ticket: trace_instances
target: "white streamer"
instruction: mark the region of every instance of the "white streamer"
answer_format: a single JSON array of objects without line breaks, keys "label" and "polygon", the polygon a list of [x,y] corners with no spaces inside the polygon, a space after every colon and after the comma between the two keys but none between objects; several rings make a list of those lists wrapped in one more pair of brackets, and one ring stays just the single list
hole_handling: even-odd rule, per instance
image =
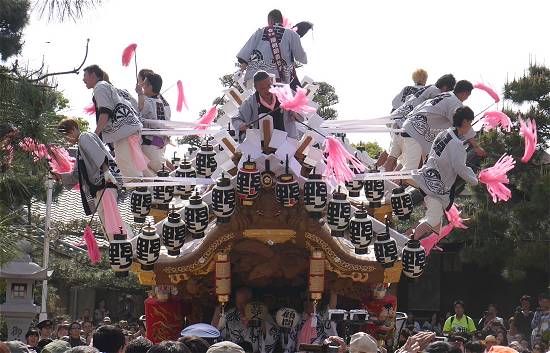
[{"label": "white streamer", "polygon": [[157,135],[164,136],[177,136],[200,135],[213,135],[219,132],[221,129],[208,129],[202,130],[196,129],[198,130],[192,129],[193,130],[185,129],[149,129],[143,128],[141,132],[142,135],[149,136]]},{"label": "white streamer", "polygon": [[404,171],[396,171],[386,172],[372,173],[356,174],[354,178],[356,180],[383,180],[406,179],[410,179],[411,175],[418,170],[408,170]]}]

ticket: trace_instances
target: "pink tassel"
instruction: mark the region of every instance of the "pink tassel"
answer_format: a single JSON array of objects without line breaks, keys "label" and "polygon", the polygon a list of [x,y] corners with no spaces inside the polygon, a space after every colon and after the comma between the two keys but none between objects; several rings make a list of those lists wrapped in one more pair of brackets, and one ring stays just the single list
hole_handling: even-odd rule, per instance
[{"label": "pink tassel", "polygon": [[482,83],[478,83],[474,85],[474,88],[480,89],[486,92],[487,93],[494,99],[495,103],[497,103],[500,101],[500,97],[499,96],[493,89]]},{"label": "pink tassel", "polygon": [[43,144],[39,144],[33,139],[29,137],[25,137],[20,141],[19,145],[21,149],[33,155],[33,160],[35,163],[43,158],[48,156],[48,152],[46,146]]},{"label": "pink tassel", "polygon": [[85,242],[87,249],[88,256],[92,264],[95,264],[101,261],[101,254],[98,246],[97,241],[89,225],[87,225],[84,231],[83,235],[83,239]]},{"label": "pink tassel", "polygon": [[207,128],[214,120],[217,116],[218,111],[216,106],[212,106],[207,113],[206,113],[195,123],[200,124],[204,125],[203,126],[199,126],[194,129],[196,130],[203,130]]},{"label": "pink tassel", "polygon": [[86,114],[91,115],[95,115],[96,113],[95,105],[92,102],[91,104],[87,106],[83,109]]},{"label": "pink tassel", "polygon": [[507,115],[502,112],[498,111],[485,112],[483,118],[483,122],[484,130],[487,131],[495,128],[499,125],[508,132],[512,131],[511,130],[511,124],[512,124],[510,119]]},{"label": "pink tassel", "polygon": [[132,135],[128,137],[128,142],[129,142],[132,159],[137,170],[140,171],[146,170],[150,161],[145,154],[141,151],[141,139],[139,135]]},{"label": "pink tassel", "polygon": [[283,21],[282,25],[283,27],[288,29],[292,28],[292,24],[287,17],[283,16]]},{"label": "pink tassel", "polygon": [[68,173],[72,171],[75,163],[76,162],[75,158],[71,157],[67,151],[63,147],[57,146],[50,146],[50,155],[51,159],[50,162],[50,166],[53,172],[58,173]]},{"label": "pink tassel", "polygon": [[515,167],[515,162],[510,155],[503,155],[495,164],[494,166],[483,170],[479,173],[479,181],[485,184],[489,193],[491,194],[494,204],[499,200],[508,201],[511,196],[511,192],[504,184],[510,183],[506,173]]},{"label": "pink tassel", "polygon": [[522,163],[528,163],[531,158],[535,152],[537,143],[537,130],[536,123],[534,119],[524,120],[519,118],[520,126],[520,135],[524,137],[524,141],[525,145],[524,150],[524,154],[521,160]]},{"label": "pink tassel", "polygon": [[463,222],[465,221],[460,216],[461,211],[458,211],[456,204],[453,204],[449,210],[450,211],[445,211],[446,216],[449,223],[455,228],[459,228],[466,229],[468,228]]},{"label": "pink tassel", "polygon": [[123,50],[122,57],[122,65],[124,66],[128,66],[131,60],[134,55],[136,49],[138,44],[132,43]]},{"label": "pink tassel", "polygon": [[426,256],[428,256],[433,247],[444,238],[450,234],[453,229],[453,225],[449,223],[443,227],[442,227],[439,235],[435,233],[433,233],[420,241],[426,252]]},{"label": "pink tassel", "polygon": [[177,112],[181,112],[182,110],[183,104],[188,111],[188,107],[185,95],[184,94],[183,86],[181,80],[178,80],[177,82],[178,96],[177,105],[177,109],[176,107]]},{"label": "pink tassel", "polygon": [[307,94],[307,90],[298,86],[294,97],[291,89],[289,85],[286,84],[282,86],[272,87],[270,90],[271,93],[275,94],[280,103],[280,108],[302,114],[308,113],[317,111],[315,110],[317,109],[308,105],[309,101],[306,95]]},{"label": "pink tassel", "polygon": [[124,224],[121,217],[115,197],[113,195],[112,190],[105,189],[101,203],[103,208],[103,214],[105,231],[109,234],[114,234],[119,231],[120,227],[124,228]]},{"label": "pink tassel", "polygon": [[328,154],[326,164],[325,177],[329,177],[334,176],[337,183],[353,180],[355,173],[350,169],[349,164],[351,163],[353,167],[361,172],[365,171],[365,166],[356,158],[345,149],[337,138],[330,136],[326,139],[324,152]]}]

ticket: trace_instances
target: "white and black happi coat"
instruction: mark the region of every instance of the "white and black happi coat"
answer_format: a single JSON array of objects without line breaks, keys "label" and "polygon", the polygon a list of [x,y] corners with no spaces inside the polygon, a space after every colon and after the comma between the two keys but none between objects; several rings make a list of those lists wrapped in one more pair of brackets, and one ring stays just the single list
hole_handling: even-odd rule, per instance
[{"label": "white and black happi coat", "polygon": [[448,209],[452,204],[454,193],[453,186],[458,175],[471,185],[476,185],[478,181],[476,176],[472,169],[466,165],[466,160],[467,154],[464,146],[464,142],[458,137],[455,129],[450,128],[445,131],[440,132],[435,139],[427,161],[419,171],[413,171],[412,178],[426,195],[439,199],[443,208]]},{"label": "white and black happi coat", "polygon": [[94,88],[93,93],[93,100],[96,110],[96,118],[99,119],[100,114],[107,113],[109,118],[107,123],[101,132],[101,137],[104,142],[111,143],[121,140],[141,131],[142,125],[139,119],[138,114],[132,106],[131,102],[120,96],[117,89],[109,83],[105,81],[99,81]]},{"label": "white and black happi coat", "polygon": [[[453,92],[447,92],[438,95],[418,106],[409,114],[403,124],[403,131],[418,142],[422,146],[422,155],[427,155],[435,138],[438,133],[451,127],[453,122],[453,116],[456,110],[464,105]],[[475,137],[475,132],[471,128],[464,138],[466,140]]]},{"label": "white and black happi coat", "polygon": [[[281,79],[275,61],[267,32],[269,27],[265,27],[257,30],[250,38],[237,55],[239,61],[248,63],[248,65],[244,79],[246,81],[252,79],[254,75],[257,71],[262,70],[275,75],[276,78]],[[273,25],[275,35],[281,54],[284,71],[284,80],[280,80],[285,83],[289,83],[294,70],[294,62],[295,60],[303,64],[307,64],[307,56],[301,44],[300,37],[297,33],[290,29],[287,29],[279,25]]]}]

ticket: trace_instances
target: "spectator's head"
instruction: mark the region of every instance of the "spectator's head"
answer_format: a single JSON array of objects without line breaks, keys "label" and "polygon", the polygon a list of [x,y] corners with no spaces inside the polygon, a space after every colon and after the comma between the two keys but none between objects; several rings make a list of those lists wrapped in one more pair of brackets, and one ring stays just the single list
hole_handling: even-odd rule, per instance
[{"label": "spectator's head", "polygon": [[501,330],[502,331],[498,331],[496,335],[496,344],[499,345],[507,345],[507,341],[506,334],[505,332]]},{"label": "spectator's head", "polygon": [[524,339],[521,339],[519,343],[520,343],[520,344],[524,351],[525,350],[529,351],[529,344],[528,340]]},{"label": "spectator's head", "polygon": [[463,102],[468,99],[473,89],[473,87],[472,83],[466,80],[461,80],[456,83],[456,84],[454,88],[454,93],[461,102]]},{"label": "spectator's head", "polygon": [[93,341],[93,346],[97,348],[100,351],[106,353],[120,353],[124,351],[125,343],[125,337],[121,329],[111,325],[104,325],[99,327],[94,331],[92,339]]},{"label": "spectator's head", "polygon": [[497,345],[498,342],[495,336],[493,335],[488,335],[487,337],[486,335],[485,341],[484,339],[485,345],[487,350],[494,345]]},{"label": "spectator's head", "polygon": [[464,345],[465,353],[482,353],[484,352],[486,348],[484,344],[482,342],[476,341],[470,341],[472,342],[468,342]]},{"label": "spectator's head", "polygon": [[147,353],[147,352],[153,345],[153,343],[148,339],[144,337],[139,337],[129,342],[126,348],[125,352],[128,353]]},{"label": "spectator's head", "polygon": [[282,24],[283,22],[283,17],[281,11],[277,9],[273,9],[275,10],[271,10],[268,14],[268,25],[271,26],[275,25],[276,24]]},{"label": "spectator's head", "polygon": [[[453,116],[453,125],[457,130],[459,135],[465,135],[471,128],[471,123],[474,118],[474,113],[471,108],[465,106],[462,107],[458,108],[455,112]],[[456,308],[457,304],[455,302],[455,314],[456,312]],[[463,305],[459,305],[463,308],[464,309]]]},{"label": "spectator's head", "polygon": [[210,345],[206,340],[200,337],[196,336],[185,336],[178,339],[178,342],[180,342],[187,346],[191,352],[192,353],[206,353]]},{"label": "spectator's head", "polygon": [[470,335],[466,333],[462,332],[450,336],[448,342],[452,345],[457,348],[462,352],[464,351],[464,344],[469,341]]},{"label": "spectator's head", "polygon": [[71,349],[71,345],[67,342],[63,340],[57,339],[48,344],[42,349],[41,353],[64,353],[70,349]]},{"label": "spectator's head", "polygon": [[428,73],[423,69],[418,69],[414,71],[412,75],[412,79],[415,85],[418,85],[425,86],[427,81],[428,75]]},{"label": "spectator's head", "polygon": [[10,353],[28,353],[30,352],[27,346],[27,345],[22,342],[18,341],[7,341],[6,344],[8,348]]},{"label": "spectator's head", "polygon": [[112,323],[111,318],[107,316],[105,316],[103,320],[103,324],[106,325],[111,325]]},{"label": "spectator's head", "polygon": [[155,73],[150,73],[145,76],[145,79],[143,83],[143,91],[145,95],[149,97],[154,96],[159,94],[162,88],[163,81],[161,76]]},{"label": "spectator's head", "polygon": [[550,296],[547,294],[549,293],[541,293],[540,295],[539,293],[538,300],[539,306],[542,310],[546,310],[550,309]]},{"label": "spectator's head", "polygon": [[441,90],[443,92],[445,92],[453,90],[456,83],[456,80],[452,74],[446,74],[442,76],[436,81],[435,86]]},{"label": "spectator's head", "polygon": [[172,341],[164,341],[156,345],[153,345],[148,351],[148,353],[191,353],[188,347],[181,343],[182,342]]},{"label": "spectator's head", "polygon": [[493,346],[492,346],[490,350],[487,351],[490,353],[518,353],[518,351],[512,348],[504,346],[500,346],[497,345]]},{"label": "spectator's head", "polygon": [[531,305],[531,297],[528,295],[523,295],[520,299],[520,305],[522,310],[529,310]]},{"label": "spectator's head", "polygon": [[126,320],[120,320],[119,322],[119,326],[123,329],[128,329],[128,321]]},{"label": "spectator's head", "polygon": [[51,320],[47,319],[42,321],[37,324],[37,327],[40,331],[40,337],[43,338],[49,338],[51,335],[53,331],[53,323]]},{"label": "spectator's head", "polygon": [[39,340],[39,332],[38,330],[34,328],[30,328],[27,332],[25,336],[26,342],[27,345],[31,347],[36,347]]},{"label": "spectator's head", "polygon": [[77,339],[80,338],[81,333],[82,329],[81,324],[78,322],[74,321],[69,325],[68,332],[69,337],[73,339]]},{"label": "spectator's head", "polygon": [[91,65],[84,68],[84,70],[83,81],[88,89],[94,88],[97,83],[98,82],[104,80],[104,71],[97,65]]},{"label": "spectator's head", "polygon": [[489,317],[496,317],[498,313],[498,310],[495,304],[489,304],[487,310],[487,314],[488,312]]},{"label": "spectator's head", "polygon": [[425,349],[423,353],[463,353],[460,349],[449,343],[445,342],[437,341],[439,342],[433,342],[428,345]]},{"label": "spectator's head", "polygon": [[[59,133],[63,135],[66,141],[71,144],[77,144],[80,134],[80,130],[76,119],[72,118],[65,118],[58,124],[57,128]],[[49,328],[51,334],[51,324]],[[41,327],[41,336],[43,336],[42,331]]]},{"label": "spectator's head", "polygon": [[242,347],[232,342],[228,341],[222,341],[210,346],[207,352],[208,353],[245,353],[245,352]]},{"label": "spectator's head", "polygon": [[272,84],[272,79],[270,75],[265,71],[260,70],[255,73],[253,78],[255,90],[259,93],[260,97],[265,100],[271,99],[272,95],[270,91]]},{"label": "spectator's head", "polygon": [[377,342],[373,337],[366,333],[362,332],[358,332],[351,336],[349,348],[349,353],[377,353],[378,349]]},{"label": "spectator's head", "polygon": [[547,352],[546,347],[543,343],[538,343],[533,346],[532,352],[535,353],[543,353]]},{"label": "spectator's head", "polygon": [[66,353],[100,353],[100,352],[97,348],[89,346],[78,346],[74,347],[65,352]]},{"label": "spectator's head", "polygon": [[204,323],[199,323],[191,325],[184,328],[181,332],[181,336],[184,338],[188,336],[193,337],[199,337],[203,339],[210,345],[217,342],[220,338],[221,335],[219,330],[215,327],[211,325]]},{"label": "spectator's head", "polygon": [[57,326],[56,335],[58,339],[62,338],[63,337],[68,336],[69,332],[69,324],[65,323],[67,322],[63,322]]},{"label": "spectator's head", "polygon": [[87,337],[93,330],[93,323],[90,321],[83,321],[82,324],[82,328],[83,332]]}]

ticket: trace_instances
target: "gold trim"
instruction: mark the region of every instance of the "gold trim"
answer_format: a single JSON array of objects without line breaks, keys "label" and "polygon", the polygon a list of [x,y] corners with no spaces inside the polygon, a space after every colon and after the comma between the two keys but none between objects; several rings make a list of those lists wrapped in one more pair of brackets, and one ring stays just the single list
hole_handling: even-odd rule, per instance
[{"label": "gold trim", "polygon": [[397,261],[394,265],[393,267],[384,270],[384,283],[397,283],[399,282],[403,267],[401,261]]},{"label": "gold trim", "polygon": [[145,272],[141,272],[137,273],[139,281],[141,285],[153,286],[156,285],[156,277],[154,272],[150,271],[143,271]]},{"label": "gold trim", "polygon": [[296,231],[289,229],[248,229],[243,231],[243,236],[249,238],[253,238],[265,241],[271,240],[275,243],[284,243],[289,240],[295,238],[296,234]]}]

